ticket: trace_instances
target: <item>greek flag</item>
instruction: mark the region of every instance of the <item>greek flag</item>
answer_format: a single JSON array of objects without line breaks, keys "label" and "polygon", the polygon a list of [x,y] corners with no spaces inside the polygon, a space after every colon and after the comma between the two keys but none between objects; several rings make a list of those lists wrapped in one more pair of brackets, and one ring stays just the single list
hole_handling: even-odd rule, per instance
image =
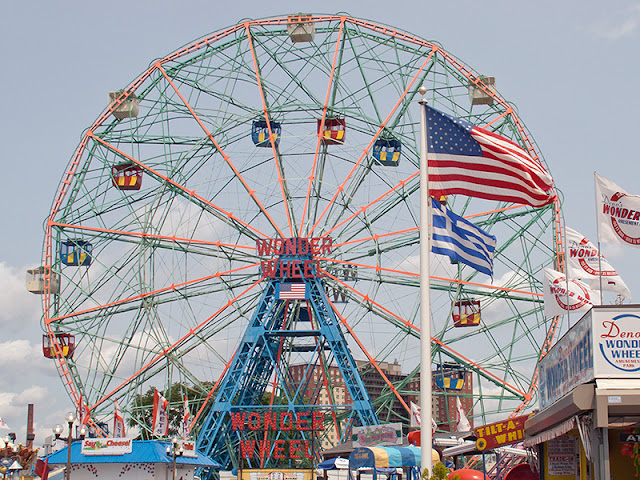
[{"label": "greek flag", "polygon": [[430,197],[432,209],[432,245],[431,249],[433,253],[448,256],[453,260],[463,263],[492,277],[493,271],[493,255],[496,244],[496,237],[484,231],[469,221],[449,211],[437,201]]}]

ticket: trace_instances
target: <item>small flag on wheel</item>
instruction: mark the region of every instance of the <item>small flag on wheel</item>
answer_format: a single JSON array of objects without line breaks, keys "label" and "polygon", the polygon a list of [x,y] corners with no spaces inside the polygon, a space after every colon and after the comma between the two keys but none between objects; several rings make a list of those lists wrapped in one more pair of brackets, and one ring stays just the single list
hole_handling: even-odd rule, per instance
[{"label": "small flag on wheel", "polygon": [[307,291],[307,287],[305,283],[281,283],[277,285],[278,289],[278,299],[282,300],[293,299],[304,299],[308,298]]}]

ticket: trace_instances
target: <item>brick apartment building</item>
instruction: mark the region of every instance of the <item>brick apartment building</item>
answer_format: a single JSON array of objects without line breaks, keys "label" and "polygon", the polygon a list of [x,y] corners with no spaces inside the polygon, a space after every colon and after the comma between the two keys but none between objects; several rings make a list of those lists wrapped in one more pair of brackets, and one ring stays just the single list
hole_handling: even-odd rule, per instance
[{"label": "brick apartment building", "polygon": [[[444,369],[433,371],[433,393],[432,414],[440,430],[455,431],[457,422],[456,396],[458,396],[473,428],[472,412],[473,400],[471,395],[473,391],[473,379],[472,372],[444,365]],[[386,407],[378,410],[378,417],[382,423],[402,423],[409,429],[409,415],[403,404],[388,387],[387,383],[379,371],[368,362],[356,361],[357,366],[364,384],[374,405],[385,403]],[[309,373],[311,379],[303,393],[304,400],[317,405],[332,405],[331,394],[335,405],[347,404],[351,402],[351,398],[345,386],[339,369],[335,366],[327,366],[327,374],[323,375],[321,366],[317,365]],[[396,386],[407,407],[412,402],[419,404],[419,393],[420,387],[419,376],[410,377],[402,372],[402,366],[397,362],[378,362],[378,367],[392,384]],[[291,378],[295,384],[302,383],[306,369],[310,368],[308,364],[290,365]],[[339,442],[334,431],[327,435],[327,441],[334,445]],[[456,377],[446,382],[446,376]]]}]

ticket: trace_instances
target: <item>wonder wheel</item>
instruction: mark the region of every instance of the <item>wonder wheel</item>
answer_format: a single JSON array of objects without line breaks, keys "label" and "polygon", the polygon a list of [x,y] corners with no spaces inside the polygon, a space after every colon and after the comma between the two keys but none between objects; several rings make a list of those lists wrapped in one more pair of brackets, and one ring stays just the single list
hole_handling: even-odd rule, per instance
[{"label": "wonder wheel", "polygon": [[[42,268],[31,271],[43,295],[46,354],[55,358],[66,389],[89,423],[111,419],[114,399],[142,433],[150,429],[134,402],[152,386],[166,393],[171,388],[188,391],[200,445],[226,462],[234,462],[234,449],[218,443],[231,434],[220,418],[227,412],[265,404],[294,411],[308,405],[325,412],[322,439],[328,444],[346,438],[350,425],[407,421],[410,400],[417,402],[419,360],[418,189],[419,125],[417,88],[425,85],[430,106],[511,138],[544,164],[533,139],[513,108],[495,89],[493,78],[481,75],[434,43],[397,29],[342,15],[300,15],[245,21],[197,40],[156,61],[129,85],[110,93],[109,106],[88,129],[65,171],[46,225]],[[541,349],[556,324],[542,314],[541,268],[553,264],[561,240],[557,204],[539,208],[451,196],[445,205],[497,237],[494,279],[443,257],[433,255],[431,286],[436,407],[434,417],[445,430],[457,419],[450,403],[459,396],[470,420],[477,425],[526,409],[535,391],[535,368]]]}]

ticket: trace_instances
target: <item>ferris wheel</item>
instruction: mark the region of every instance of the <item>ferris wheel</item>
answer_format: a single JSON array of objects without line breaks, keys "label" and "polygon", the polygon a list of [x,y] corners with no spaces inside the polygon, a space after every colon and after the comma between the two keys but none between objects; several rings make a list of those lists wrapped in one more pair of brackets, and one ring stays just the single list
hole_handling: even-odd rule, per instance
[{"label": "ferris wheel", "polygon": [[[77,408],[97,423],[111,417],[115,398],[127,417],[137,419],[133,399],[153,386],[163,391],[175,384],[191,392],[196,411],[193,432],[213,428],[216,400],[233,374],[236,382],[254,376],[245,388],[292,405],[293,384],[318,384],[314,395],[329,392],[326,403],[357,423],[397,421],[419,377],[419,137],[418,86],[427,87],[426,101],[434,108],[510,138],[544,164],[533,139],[511,105],[496,92],[493,78],[480,75],[438,45],[397,29],[342,15],[300,15],[247,21],[196,40],[155,62],[125,88],[110,93],[108,109],[87,129],[62,178],[47,222],[42,267],[31,271],[33,291],[43,295],[44,354],[55,359],[64,384]],[[536,361],[557,324],[543,315],[541,269],[554,263],[562,242],[558,203],[539,208],[454,196],[442,199],[450,209],[498,237],[492,278],[441,256],[432,256],[431,284],[433,366],[437,398],[463,400],[467,414],[476,426],[527,408],[535,399]],[[275,339],[270,368],[256,368],[267,360],[243,356],[249,330],[257,325]],[[365,384],[349,375],[364,377],[370,371],[381,376],[380,394],[366,395],[360,411],[349,405]],[[334,441],[344,437],[345,423],[333,419]],[[443,402],[445,424],[456,418],[447,401]],[[293,382],[292,372],[300,365],[319,365],[308,368]],[[333,397],[332,383],[347,389],[340,399]],[[397,365],[402,374],[386,375],[384,365]],[[273,310],[272,324],[260,323]],[[339,366],[339,375],[328,374],[332,365]]]}]

